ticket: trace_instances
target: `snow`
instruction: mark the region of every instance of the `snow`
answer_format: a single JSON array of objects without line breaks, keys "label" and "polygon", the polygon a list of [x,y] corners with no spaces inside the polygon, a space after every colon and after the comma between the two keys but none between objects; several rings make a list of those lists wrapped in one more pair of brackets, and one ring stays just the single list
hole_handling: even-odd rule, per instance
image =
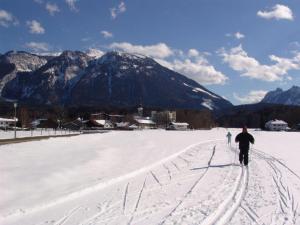
[{"label": "snow", "polygon": [[[21,138],[35,136],[33,137],[40,136],[47,136],[58,135],[56,136],[63,135],[73,133],[77,133],[75,132],[74,132],[66,130],[58,130],[56,131],[52,129],[34,129],[36,130],[29,131],[21,130],[17,130],[16,134],[17,136],[17,138]],[[9,139],[14,138],[14,131],[10,130],[6,131],[0,130],[0,140],[3,139]]]},{"label": "snow", "polygon": [[0,122],[14,122],[15,120],[16,119],[2,118],[0,116]]},{"label": "snow", "polygon": [[106,122],[106,120],[96,120],[94,121],[100,125],[103,125],[104,126]]},{"label": "snow", "polygon": [[203,99],[203,102],[200,104],[203,106],[209,109],[209,110],[213,110],[214,108],[213,102],[209,99]]},{"label": "snow", "polygon": [[0,146],[0,171],[1,175],[0,186],[0,225],[21,224],[53,224],[57,225],[120,224],[207,224],[230,225],[253,224],[300,224],[300,215],[297,207],[300,200],[300,167],[299,163],[300,133],[284,132],[271,132],[248,130],[255,137],[255,144],[250,150],[250,167],[239,167],[236,152],[236,144],[232,143],[232,148],[226,144],[226,135],[229,130],[235,137],[241,129],[231,129],[217,128],[212,130],[190,131],[142,130],[138,131],[117,131],[101,134],[91,134],[65,138],[52,139]]},{"label": "snow", "polygon": [[288,124],[284,121],[275,119],[276,120],[272,120],[266,123],[270,124],[284,125],[286,125]]},{"label": "snow", "polygon": [[214,98],[221,98],[201,88],[197,87],[197,88],[192,86],[185,83],[183,83],[183,85],[189,87],[193,89],[192,91],[197,93],[200,92],[204,93]]},{"label": "snow", "polygon": [[208,95],[209,95],[214,98],[220,98],[218,96],[211,94],[213,93],[209,93],[209,92],[204,90],[200,88],[194,88],[193,91],[196,92],[202,92],[207,94]]}]

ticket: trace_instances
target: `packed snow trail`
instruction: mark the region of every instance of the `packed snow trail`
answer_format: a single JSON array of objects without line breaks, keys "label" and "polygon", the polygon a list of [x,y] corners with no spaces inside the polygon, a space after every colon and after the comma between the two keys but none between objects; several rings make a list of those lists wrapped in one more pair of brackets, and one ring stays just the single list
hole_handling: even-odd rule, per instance
[{"label": "packed snow trail", "polygon": [[[157,131],[136,133],[120,133],[92,136],[91,146],[98,146],[94,143],[100,143],[108,146],[109,154],[114,153],[112,160],[122,153],[122,158],[124,165],[108,164],[108,169],[115,168],[111,176],[103,176],[103,171],[95,173],[94,182],[84,184],[82,189],[69,192],[50,201],[41,201],[40,204],[27,207],[20,205],[17,212],[10,214],[3,214],[1,210],[0,224],[7,225],[25,224],[44,225],[98,225],[102,224],[121,225],[163,225],[177,224],[232,225],[255,224],[263,225],[300,224],[299,204],[300,200],[300,185],[299,172],[290,166],[283,160],[277,158],[261,149],[253,148],[250,152],[251,156],[248,168],[239,166],[237,154],[238,150],[227,145],[224,139],[220,140],[211,138],[225,137],[226,131],[212,132],[212,136],[205,139],[210,141],[196,141],[199,134],[208,135],[204,132],[194,133],[179,133]],[[105,153],[99,156],[97,163],[88,164],[87,168],[90,172],[106,162]],[[10,151],[0,151],[5,156],[14,153],[14,145],[5,147]],[[181,142],[179,137],[185,136],[190,142],[189,147],[187,140],[181,148],[175,148]],[[76,150],[76,146],[83,141],[80,137],[73,138],[75,151],[80,152],[80,149]],[[166,135],[176,143],[166,142],[159,145],[154,145],[167,139],[162,135]],[[162,156],[152,161],[153,151]],[[133,134],[141,135],[140,140],[135,137],[130,139]],[[119,143],[111,142],[122,136]],[[136,146],[136,150],[132,152],[132,144]],[[131,143],[127,150],[125,142]],[[34,159],[40,156],[33,152]],[[72,150],[70,156],[77,157]],[[157,136],[148,139],[149,134]],[[43,144],[52,144],[50,140]],[[23,151],[17,153],[23,156]],[[3,178],[7,180],[5,172]],[[17,168],[13,166],[11,170]]]}]

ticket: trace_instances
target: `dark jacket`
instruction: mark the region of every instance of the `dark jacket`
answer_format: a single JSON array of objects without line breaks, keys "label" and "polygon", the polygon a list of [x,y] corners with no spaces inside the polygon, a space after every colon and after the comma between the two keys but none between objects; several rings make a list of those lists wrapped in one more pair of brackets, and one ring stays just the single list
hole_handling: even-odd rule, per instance
[{"label": "dark jacket", "polygon": [[240,133],[236,136],[235,141],[235,142],[239,142],[239,149],[244,150],[249,150],[249,143],[252,142],[250,143],[254,144],[254,139],[252,135],[246,132],[244,133]]}]

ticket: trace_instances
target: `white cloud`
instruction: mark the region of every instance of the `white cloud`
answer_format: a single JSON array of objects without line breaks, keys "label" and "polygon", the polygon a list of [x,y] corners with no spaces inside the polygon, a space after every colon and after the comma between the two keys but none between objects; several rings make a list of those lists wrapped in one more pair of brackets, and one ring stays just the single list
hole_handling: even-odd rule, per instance
[{"label": "white cloud", "polygon": [[47,43],[41,42],[28,42],[30,43],[26,43],[25,46],[26,48],[30,49],[35,52],[45,51],[49,51],[49,45]]},{"label": "white cloud", "polygon": [[244,104],[248,104],[257,103],[261,101],[265,96],[267,93],[267,91],[261,90],[252,90],[245,96],[239,96],[238,94],[234,93],[233,94],[234,98],[240,102],[240,103]]},{"label": "white cloud", "polygon": [[126,42],[121,42],[123,43],[112,43],[109,47],[112,49],[119,50],[131,53],[135,53],[144,55],[155,58],[165,58],[170,56],[174,54],[173,50],[170,48],[164,43],[159,43],[155,45],[145,45],[147,46],[139,45],[134,45],[130,43]]},{"label": "white cloud", "polygon": [[91,57],[95,58],[99,58],[106,53],[104,53],[104,52],[98,49],[92,48],[91,48],[87,50],[86,53],[88,55]]},{"label": "white cloud", "polygon": [[247,52],[242,48],[242,44],[238,46],[233,48],[228,51],[222,48],[219,52],[220,56],[223,57],[223,61],[226,63],[234,70],[242,73],[241,76],[243,76],[261,80],[268,81],[273,81],[282,80],[283,78],[288,76],[288,70],[300,70],[300,55],[299,51],[293,58],[283,58],[272,55],[268,56],[273,63],[272,65],[265,65],[260,63],[259,61],[252,57],[248,56]]},{"label": "white cloud", "polygon": [[114,19],[120,14],[125,12],[126,10],[126,6],[124,2],[122,0],[117,7],[114,7],[110,9],[110,13],[112,18]]},{"label": "white cloud", "polygon": [[199,55],[199,54],[198,50],[194,49],[189,49],[188,54],[189,57],[198,57]]},{"label": "white cloud", "polygon": [[0,26],[7,27],[9,27],[11,25],[18,25],[19,23],[17,19],[10,13],[4,10],[0,9]]},{"label": "white cloud", "polygon": [[33,0],[34,2],[39,4],[43,4],[43,0]]},{"label": "white cloud", "polygon": [[272,7],[270,11],[258,11],[257,14],[260,17],[267,19],[274,19],[279,20],[281,19],[292,20],[294,19],[292,10],[287,6],[279,4],[276,4],[276,5]]},{"label": "white cloud", "polygon": [[65,0],[65,1],[69,7],[71,11],[76,12],[78,12],[79,11],[75,4],[78,0]]},{"label": "white cloud", "polygon": [[246,38],[245,37],[245,35],[239,32],[237,32],[233,34],[229,33],[228,33],[224,36],[229,37],[233,37],[239,40],[240,39]]},{"label": "white cloud", "polygon": [[241,39],[245,38],[245,35],[239,32],[236,32],[234,35],[236,39]]},{"label": "white cloud", "polygon": [[198,59],[194,60],[188,59],[180,60],[182,59],[176,59],[172,61],[168,61],[161,59],[156,59],[157,62],[166,67],[170,69],[180,73],[196,81],[201,84],[207,85],[214,84],[225,84],[225,83],[228,79],[228,77],[221,72],[216,70],[206,59]]},{"label": "white cloud", "polygon": [[54,16],[56,12],[57,13],[61,11],[60,10],[58,6],[56,5],[58,4],[53,3],[49,3],[49,1],[46,5],[46,10],[48,11],[50,15]]},{"label": "white cloud", "polygon": [[112,43],[109,48],[123,51],[131,53],[135,53],[145,55],[154,58],[157,62],[166,67],[170,69],[178,72],[202,84],[224,84],[228,78],[228,77],[221,72],[216,70],[208,61],[205,56],[209,55],[206,52],[202,53],[197,50],[192,48],[186,53],[181,50],[171,48],[164,43],[159,43],[155,45],[134,45],[130,43],[125,42],[123,43]]},{"label": "white cloud", "polygon": [[113,34],[111,32],[103,30],[102,32],[101,30],[101,33],[104,38],[112,38],[113,36]]},{"label": "white cloud", "polygon": [[39,22],[35,20],[31,20],[33,21],[27,21],[26,23],[29,28],[29,32],[33,34],[44,34],[45,32],[45,30]]}]

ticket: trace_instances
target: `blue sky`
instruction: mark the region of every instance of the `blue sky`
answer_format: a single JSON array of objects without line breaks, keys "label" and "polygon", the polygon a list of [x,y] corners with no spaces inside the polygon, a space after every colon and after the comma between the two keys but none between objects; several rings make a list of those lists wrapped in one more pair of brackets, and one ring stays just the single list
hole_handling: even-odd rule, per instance
[{"label": "blue sky", "polygon": [[209,89],[237,104],[255,102],[259,101],[267,91],[280,87],[286,90],[294,85],[300,85],[300,4],[293,0],[278,1],[266,0],[163,0],[61,0],[0,0],[0,52],[4,53],[10,50],[24,50],[37,53],[58,53],[64,50],[80,50],[99,56],[110,50],[117,50],[143,54],[155,58],[158,62],[195,80]]}]

